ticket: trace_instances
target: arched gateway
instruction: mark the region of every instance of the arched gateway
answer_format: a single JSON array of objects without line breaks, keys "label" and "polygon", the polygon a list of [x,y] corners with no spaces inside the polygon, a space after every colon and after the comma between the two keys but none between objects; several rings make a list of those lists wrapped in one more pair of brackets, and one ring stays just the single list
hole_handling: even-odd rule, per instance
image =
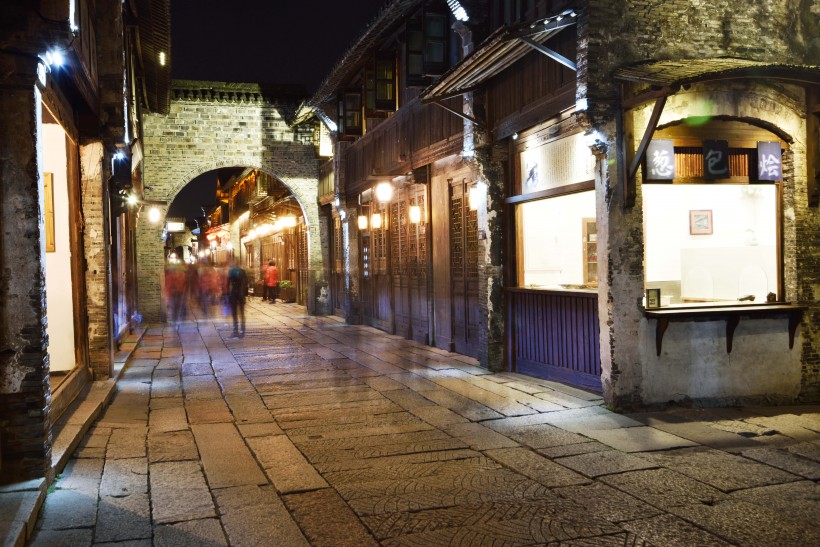
[{"label": "arched gateway", "polygon": [[256,168],[276,177],[289,188],[301,205],[309,228],[308,244],[309,280],[318,281],[322,274],[322,246],[320,242],[319,219],[317,202],[318,166],[311,127],[293,127],[289,125],[303,96],[292,87],[267,87],[257,84],[196,81],[173,81],[171,108],[167,115],[148,114],[144,116],[144,196],[146,201],[166,203],[159,207],[163,214],[161,222],[152,223],[142,214],[137,227],[137,259],[140,312],[147,321],[156,321],[162,318],[162,280],[164,265],[162,233],[165,213],[176,196],[191,180],[208,171],[223,167],[249,167]]}]

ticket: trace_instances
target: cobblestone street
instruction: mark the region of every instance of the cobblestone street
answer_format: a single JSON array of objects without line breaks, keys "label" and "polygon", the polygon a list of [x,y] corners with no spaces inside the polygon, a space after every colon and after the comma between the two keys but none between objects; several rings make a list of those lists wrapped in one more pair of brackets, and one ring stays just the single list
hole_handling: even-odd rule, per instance
[{"label": "cobblestone street", "polygon": [[188,321],[179,327],[149,327],[120,380],[114,400],[91,429],[43,504],[33,544],[39,545],[339,545],[820,545],[820,406],[701,410],[683,409],[625,416],[607,411],[598,395],[516,374],[490,374],[468,358],[434,349],[366,327],[345,325],[337,318],[306,317],[300,305],[266,305],[254,299],[248,306],[247,336],[233,339],[225,319]]}]

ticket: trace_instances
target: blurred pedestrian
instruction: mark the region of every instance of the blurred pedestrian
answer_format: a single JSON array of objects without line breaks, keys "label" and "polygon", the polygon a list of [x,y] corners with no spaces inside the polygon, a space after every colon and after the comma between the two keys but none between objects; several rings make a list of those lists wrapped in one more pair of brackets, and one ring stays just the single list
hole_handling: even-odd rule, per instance
[{"label": "blurred pedestrian", "polygon": [[273,305],[278,295],[278,287],[279,275],[278,268],[275,263],[275,260],[271,259],[264,273],[264,300],[268,300]]},{"label": "blurred pedestrian", "polygon": [[235,260],[231,260],[231,266],[228,272],[226,282],[226,293],[232,314],[233,322],[232,337],[244,337],[245,333],[245,301],[248,291],[248,278],[246,272],[237,264]]}]

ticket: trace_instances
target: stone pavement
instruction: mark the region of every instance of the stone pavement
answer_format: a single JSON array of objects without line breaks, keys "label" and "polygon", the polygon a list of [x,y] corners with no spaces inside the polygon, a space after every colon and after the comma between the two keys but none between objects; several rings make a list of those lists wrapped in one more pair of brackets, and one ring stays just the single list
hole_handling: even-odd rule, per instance
[{"label": "stone pavement", "polygon": [[297,305],[249,303],[247,336],[230,339],[231,328],[223,319],[190,321],[179,327],[149,328],[121,380],[113,401],[82,442],[46,500],[37,524],[33,545],[425,545],[820,545],[820,407],[679,410],[624,416],[607,411],[597,395],[516,374],[490,374],[471,359],[424,346],[366,327],[345,325],[336,318],[307,317]]}]

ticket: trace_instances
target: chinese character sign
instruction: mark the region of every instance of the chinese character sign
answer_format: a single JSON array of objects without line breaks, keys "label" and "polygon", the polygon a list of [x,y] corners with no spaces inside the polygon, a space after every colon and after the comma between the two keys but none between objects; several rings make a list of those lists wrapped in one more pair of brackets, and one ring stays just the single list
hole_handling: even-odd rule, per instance
[{"label": "chinese character sign", "polygon": [[646,174],[646,180],[673,180],[675,177],[675,168],[674,145],[673,140],[652,140],[647,147]]},{"label": "chinese character sign", "polygon": [[728,157],[729,155],[728,148],[728,142],[724,140],[706,140],[703,142],[704,162],[704,177],[707,179],[713,179],[730,178]]},{"label": "chinese character sign", "polygon": [[758,181],[777,181],[782,180],[782,167],[781,146],[779,142],[757,142],[758,160]]}]

